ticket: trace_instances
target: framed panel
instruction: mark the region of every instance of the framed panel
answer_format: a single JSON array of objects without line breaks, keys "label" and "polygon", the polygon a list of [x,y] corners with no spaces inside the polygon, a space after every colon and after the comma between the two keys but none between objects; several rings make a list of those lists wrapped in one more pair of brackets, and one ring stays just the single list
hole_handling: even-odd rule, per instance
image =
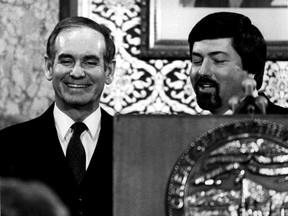
[{"label": "framed panel", "polygon": [[78,11],[78,0],[60,0],[59,3],[59,20],[61,20],[71,16],[77,16],[78,14],[77,9]]},{"label": "framed panel", "polygon": [[[272,1],[282,3],[281,7],[277,6],[263,7],[262,6],[256,7],[214,7],[203,7],[189,6],[184,2],[195,2],[195,0],[143,0],[141,4],[142,11],[141,18],[141,51],[140,58],[145,59],[157,58],[166,59],[189,59],[189,46],[187,40],[189,34],[194,25],[203,17],[210,13],[221,11],[228,11],[241,13],[249,17],[253,23],[259,28],[267,42],[267,60],[288,60],[288,12],[287,1],[271,0]],[[222,1],[214,1],[218,3]]]}]

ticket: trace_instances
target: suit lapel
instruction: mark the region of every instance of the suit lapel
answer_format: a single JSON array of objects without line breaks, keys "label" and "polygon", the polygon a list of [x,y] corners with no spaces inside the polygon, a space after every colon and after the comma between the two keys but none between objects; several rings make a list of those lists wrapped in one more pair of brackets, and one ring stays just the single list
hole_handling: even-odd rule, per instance
[{"label": "suit lapel", "polygon": [[[43,140],[42,144],[42,150],[43,154],[40,155],[40,159],[46,167],[47,171],[47,175],[55,176],[62,176],[63,180],[72,184],[74,184],[74,178],[66,159],[65,155],[63,151],[58,137],[53,114],[54,102],[47,110],[47,111],[36,120],[40,121],[34,125],[45,125],[45,129],[43,134],[39,133],[39,140]],[[44,133],[46,138],[43,139]]]},{"label": "suit lapel", "polygon": [[113,155],[112,149],[112,145],[113,125],[113,117],[111,116],[105,111],[101,108],[101,129],[99,135],[98,141],[92,157],[90,163],[88,167],[87,173],[91,172],[91,170],[95,170],[97,166],[105,161],[105,163],[112,163],[112,153]]},{"label": "suit lapel", "polygon": [[65,156],[61,147],[57,133],[56,126],[55,128],[55,123],[53,114],[54,104],[56,103],[53,103],[42,116],[39,117],[39,121],[41,122],[41,125],[45,125],[45,134],[47,134],[48,132],[49,135],[45,137],[44,141],[46,144],[48,149],[49,149],[55,153],[53,154],[57,153],[56,156],[62,158],[62,159],[66,157]]}]

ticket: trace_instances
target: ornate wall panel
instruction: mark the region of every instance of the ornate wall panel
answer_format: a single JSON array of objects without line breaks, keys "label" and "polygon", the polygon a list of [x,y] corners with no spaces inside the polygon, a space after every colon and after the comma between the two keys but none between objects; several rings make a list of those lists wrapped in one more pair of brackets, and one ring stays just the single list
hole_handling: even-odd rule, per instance
[{"label": "ornate wall panel", "polygon": [[264,80],[262,88],[269,97],[270,97],[271,101],[284,107],[288,107],[288,62],[279,61],[277,62],[267,62],[266,65]]},{"label": "ornate wall panel", "polygon": [[[198,107],[195,98],[188,76],[190,68],[190,60],[178,60],[176,55],[175,60],[159,59],[142,60],[139,58],[141,37],[141,0],[79,0],[79,15],[86,16],[105,24],[111,29],[117,48],[117,53],[116,57],[117,65],[114,81],[105,88],[102,99],[102,106],[111,113],[164,114],[179,114],[184,113],[193,115],[200,114],[208,114]],[[0,0],[0,94],[0,128],[16,122],[30,119],[42,113],[53,100],[54,94],[50,83],[44,78],[44,56],[47,38],[58,20],[59,6],[59,0],[39,0],[35,1],[29,0],[18,1],[14,0]],[[288,107],[287,97],[288,81],[288,61],[280,61],[272,62],[268,61],[266,67],[263,89],[272,101],[282,106]]]}]

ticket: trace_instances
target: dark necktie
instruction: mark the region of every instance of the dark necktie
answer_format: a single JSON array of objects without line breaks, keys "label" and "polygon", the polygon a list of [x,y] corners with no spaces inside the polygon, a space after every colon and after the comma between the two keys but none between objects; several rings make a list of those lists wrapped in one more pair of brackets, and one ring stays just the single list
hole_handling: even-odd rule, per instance
[{"label": "dark necktie", "polygon": [[84,130],[88,129],[87,128],[85,124],[81,122],[75,122],[71,127],[73,130],[73,134],[68,144],[66,155],[66,157],[71,168],[73,172],[75,179],[76,180],[78,184],[80,184],[84,175],[86,166],[86,157],[85,150],[81,141],[80,136]]}]

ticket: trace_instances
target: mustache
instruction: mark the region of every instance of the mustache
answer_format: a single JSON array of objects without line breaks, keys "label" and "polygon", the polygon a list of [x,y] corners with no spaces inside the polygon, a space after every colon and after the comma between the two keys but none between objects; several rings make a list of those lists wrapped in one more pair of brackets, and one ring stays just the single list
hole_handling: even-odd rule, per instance
[{"label": "mustache", "polygon": [[197,86],[201,84],[202,83],[211,83],[213,85],[218,86],[218,83],[209,76],[207,75],[200,75],[196,77],[196,78],[195,86]]}]

